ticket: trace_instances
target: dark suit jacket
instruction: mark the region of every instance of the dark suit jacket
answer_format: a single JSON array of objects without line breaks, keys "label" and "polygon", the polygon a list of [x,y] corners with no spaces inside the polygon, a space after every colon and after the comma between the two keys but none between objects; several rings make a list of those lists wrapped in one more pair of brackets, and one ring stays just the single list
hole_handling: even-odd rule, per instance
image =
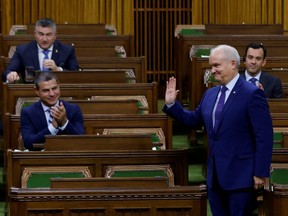
[{"label": "dark suit jacket", "polygon": [[[28,66],[34,67],[35,71],[40,70],[38,54],[37,42],[35,40],[31,42],[23,45],[17,46],[16,50],[11,60],[10,64],[2,74],[2,79],[5,83],[8,74],[12,71],[17,71],[23,80],[25,77],[25,67]],[[78,64],[73,46],[65,45],[56,40],[54,43],[52,55],[51,59],[55,60],[56,65],[63,68],[63,70],[79,70],[79,66]]]},{"label": "dark suit jacket", "polygon": [[229,96],[223,108],[221,115],[222,117],[219,124],[218,131],[214,131],[212,117],[213,109],[216,101],[220,86],[208,89],[204,94],[198,107],[192,112],[185,109],[177,101],[173,106],[168,109],[166,104],[162,110],[175,119],[190,127],[197,128],[204,125],[207,132],[210,147],[208,160],[207,187],[213,186],[213,169],[214,165],[218,177],[219,183],[224,190],[230,190],[253,187],[253,176],[264,177],[269,176],[270,170],[270,164],[272,155],[273,135],[272,122],[266,98],[262,90],[241,78],[239,78]]},{"label": "dark suit jacket", "polygon": [[[38,101],[29,106],[22,109],[21,112],[20,123],[21,121],[21,132],[25,148],[33,151],[33,143],[44,143],[45,141],[44,135],[51,135],[50,131],[49,131],[47,122],[43,108],[40,101]],[[69,135],[69,134],[73,135],[84,134],[83,117],[82,113],[79,106],[75,104],[71,104],[65,101],[62,101],[65,107],[67,116],[69,122],[65,130],[61,131],[59,130],[58,134],[65,134]]]},{"label": "dark suit jacket", "polygon": [[[281,80],[277,77],[271,76],[271,75],[267,73],[262,71],[261,74],[259,82],[263,85],[264,89],[265,96],[268,98],[281,98],[285,95],[283,95],[282,86]],[[244,71],[241,75],[241,77],[243,77],[246,81],[245,73]]]}]

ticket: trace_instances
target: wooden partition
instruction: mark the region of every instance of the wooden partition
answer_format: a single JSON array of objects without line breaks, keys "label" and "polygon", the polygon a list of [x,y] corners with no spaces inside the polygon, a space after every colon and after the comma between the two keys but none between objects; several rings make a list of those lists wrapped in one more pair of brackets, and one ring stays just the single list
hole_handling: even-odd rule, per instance
[{"label": "wooden partition", "polygon": [[[106,29],[106,25],[103,23],[99,23],[97,24],[56,24],[57,28],[57,34],[60,35],[64,34],[69,35],[104,35],[109,34],[109,29]],[[34,34],[35,26],[35,24],[28,24],[27,27],[27,34]]]},{"label": "wooden partition", "polygon": [[119,134],[115,135],[68,135],[60,136],[62,135],[57,136],[49,135],[45,136],[44,151],[64,151],[69,149],[69,152],[78,151],[101,151],[105,150],[109,151],[128,150],[151,150],[153,146],[150,135],[146,134],[147,135],[141,134],[134,134],[128,135]]},{"label": "wooden partition", "polygon": [[[207,88],[212,86],[214,84],[208,80],[206,81],[204,77],[206,71],[211,70],[211,66],[209,64],[209,58],[204,58],[195,57],[188,60],[188,66],[187,70],[188,80],[187,87],[190,93],[189,98],[189,105],[190,109],[194,109],[199,103],[204,92]],[[267,61],[265,67],[263,67],[263,71],[270,73],[271,75],[279,77],[282,82],[283,89],[285,97],[288,95],[288,91],[287,87],[288,81],[288,66],[288,57],[279,56],[281,57],[267,57]],[[245,67],[242,61],[241,62],[240,70],[244,69]]]},{"label": "wooden partition", "polygon": [[[159,136],[163,136],[163,143],[165,143],[165,149],[172,149],[172,119],[168,117],[164,114],[148,114],[144,115],[132,114],[114,114],[110,115],[100,114],[95,114],[91,115],[83,115],[84,122],[84,126],[86,134],[94,135],[97,134],[103,134],[104,131],[108,129],[118,130],[120,131],[123,129],[132,129],[143,131],[149,129],[155,133],[159,133]],[[23,150],[23,144],[19,136],[20,134],[20,116],[7,113],[5,116],[4,141],[4,151],[7,151],[7,149],[16,149]]]},{"label": "wooden partition", "polygon": [[14,216],[27,216],[33,214],[57,214],[65,216],[72,215],[80,215],[100,214],[104,216],[119,215],[136,215],[149,215],[154,216],[165,215],[184,216],[182,215],[193,216],[206,216],[207,212],[207,192],[205,186],[182,186],[178,187],[170,187],[166,188],[160,187],[153,187],[141,188],[137,187],[117,188],[111,188],[107,187],[103,188],[75,189],[31,189],[11,188],[10,214]]},{"label": "wooden partition", "polygon": [[[114,57],[77,57],[78,63],[82,72],[96,72],[101,73],[101,77],[99,77],[96,74],[95,77],[90,77],[90,75],[81,76],[77,82],[78,83],[87,83],[90,78],[90,82],[97,83],[105,82],[110,83],[119,82],[125,80],[131,82],[135,81],[136,82],[140,82],[147,83],[146,64],[144,55],[142,57],[128,57],[124,58]],[[0,68],[2,72],[5,69],[11,61],[11,58],[0,56]],[[60,76],[64,76],[63,80],[59,79],[64,82],[73,83],[74,79],[72,74],[71,78],[65,77],[69,75],[58,75]],[[119,78],[120,74],[108,74],[113,72],[116,73],[116,71],[120,73],[122,70],[123,74],[125,71],[125,76]],[[89,76],[89,78],[86,79],[86,76]],[[108,72],[105,75],[104,72]],[[135,75],[135,78],[132,76]]]},{"label": "wooden partition", "polygon": [[[188,67],[190,59],[190,50],[193,45],[196,49],[203,45],[210,45],[215,46],[221,44],[227,44],[235,47],[238,51],[241,57],[243,56],[247,45],[252,42],[262,42],[267,49],[267,57],[287,57],[288,55],[287,48],[288,50],[288,36],[280,35],[194,35],[180,35],[179,39],[175,39],[175,70],[177,81],[177,85],[179,90],[178,98],[182,101],[187,101],[189,96],[188,97],[189,87],[189,71]],[[193,62],[193,56],[192,59]]]},{"label": "wooden partition", "polygon": [[126,177],[109,178],[101,177],[96,177],[92,178],[51,178],[51,188],[63,189],[66,188],[74,189],[79,188],[85,189],[92,188],[108,188],[106,187],[113,188],[134,187],[145,188],[158,187],[162,187],[166,188],[169,186],[167,177],[130,177],[132,178]]},{"label": "wooden partition", "polygon": [[183,149],[181,150],[171,150],[157,151],[151,150],[141,151],[125,150],[119,151],[115,150],[111,151],[92,151],[82,152],[58,151],[60,152],[53,151],[31,152],[23,152],[8,150],[7,153],[7,164],[6,177],[7,188],[16,187],[21,187],[21,178],[23,171],[26,167],[58,167],[84,166],[82,165],[88,166],[92,177],[104,177],[108,167],[114,165],[169,165],[173,171],[175,179],[174,180],[175,185],[188,185],[188,157],[189,149]]},{"label": "wooden partition", "polygon": [[[87,99],[93,96],[121,96],[143,96],[146,98],[149,105],[149,113],[158,113],[158,104],[157,83],[137,83],[133,84],[111,83],[104,83],[102,84],[60,84],[61,94],[62,97],[71,97],[74,99]],[[5,83],[3,86],[3,100],[6,101],[3,105],[3,113],[15,113],[15,107],[17,99],[21,97],[23,98],[28,97],[34,97],[36,96],[35,92],[33,88],[33,84],[11,84]]]},{"label": "wooden partition", "polygon": [[205,24],[205,34],[208,35],[240,35],[238,34],[247,35],[270,35],[274,34],[279,35],[283,35],[284,33],[284,29],[282,24]]},{"label": "wooden partition", "polygon": [[[82,56],[87,57],[91,56],[98,57],[115,57],[116,55],[115,46],[123,46],[127,56],[131,57],[135,56],[134,47],[134,39],[132,35],[71,35],[58,35],[57,39],[63,43],[71,45],[75,47],[75,52],[78,57]],[[13,47],[30,42],[34,39],[34,35],[1,35],[1,39],[2,49],[1,55],[4,56],[9,57],[9,52],[11,47]]]}]

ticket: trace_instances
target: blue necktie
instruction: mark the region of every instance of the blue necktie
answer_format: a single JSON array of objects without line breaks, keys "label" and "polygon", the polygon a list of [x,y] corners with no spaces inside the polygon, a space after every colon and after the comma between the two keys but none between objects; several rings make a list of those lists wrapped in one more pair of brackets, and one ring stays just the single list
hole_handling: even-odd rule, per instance
[{"label": "blue necktie", "polygon": [[256,85],[256,83],[257,79],[253,77],[253,79],[252,77],[249,81],[253,84]]},{"label": "blue necktie", "polygon": [[215,110],[215,118],[214,127],[214,131],[217,131],[221,117],[221,113],[225,102],[225,93],[227,89],[226,85],[221,88],[221,92],[219,100],[217,106]]},{"label": "blue necktie", "polygon": [[[50,50],[44,50],[42,51],[44,55],[43,63],[42,64],[43,66],[44,60],[49,59],[49,58],[48,54]],[[42,66],[42,70],[45,71],[49,71],[49,68],[44,68],[46,67]]]},{"label": "blue necktie", "polygon": [[50,108],[45,111],[47,111],[49,115],[48,120],[49,123],[52,123],[53,119],[53,116],[52,116]]}]

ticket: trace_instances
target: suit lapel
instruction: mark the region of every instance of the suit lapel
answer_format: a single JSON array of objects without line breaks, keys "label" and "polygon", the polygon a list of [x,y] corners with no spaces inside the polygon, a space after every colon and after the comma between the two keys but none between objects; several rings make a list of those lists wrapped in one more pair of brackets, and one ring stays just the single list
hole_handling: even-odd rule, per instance
[{"label": "suit lapel", "polygon": [[40,64],[39,62],[38,47],[36,41],[34,41],[32,45],[33,46],[29,53],[30,53],[30,60],[31,58],[35,69],[36,70],[41,70]]},{"label": "suit lapel", "polygon": [[218,130],[214,132],[216,133],[218,132],[220,127],[221,127],[222,122],[225,117],[225,115],[229,110],[231,106],[234,102],[236,100],[237,96],[238,95],[240,91],[240,87],[242,86],[244,79],[239,78],[236,83],[225,103],[221,113],[221,118],[219,122]]},{"label": "suit lapel", "polygon": [[36,110],[35,110],[39,120],[40,120],[41,127],[43,128],[47,127],[47,123],[46,116],[41,103],[39,100],[38,103],[36,105]]}]

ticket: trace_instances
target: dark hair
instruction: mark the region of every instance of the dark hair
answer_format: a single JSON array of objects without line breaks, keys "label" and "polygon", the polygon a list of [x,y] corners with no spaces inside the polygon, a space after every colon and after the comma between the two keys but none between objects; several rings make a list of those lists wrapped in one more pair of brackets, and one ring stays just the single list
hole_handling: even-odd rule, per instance
[{"label": "dark hair", "polygon": [[52,27],[55,31],[56,33],[56,25],[54,21],[52,19],[48,18],[42,18],[38,20],[35,25],[35,30],[36,28],[37,27],[39,26],[44,27]]},{"label": "dark hair", "polygon": [[39,88],[39,84],[42,82],[46,82],[52,80],[56,80],[58,84],[59,82],[58,78],[55,74],[55,73],[47,71],[48,72],[42,72],[36,73],[36,75],[34,81],[35,88],[38,90]]},{"label": "dark hair", "polygon": [[243,61],[247,60],[246,59],[247,52],[249,48],[256,49],[262,49],[263,51],[263,59],[267,58],[266,57],[267,51],[263,44],[261,43],[255,42],[253,42],[247,45],[245,50],[245,54],[243,58]]}]

